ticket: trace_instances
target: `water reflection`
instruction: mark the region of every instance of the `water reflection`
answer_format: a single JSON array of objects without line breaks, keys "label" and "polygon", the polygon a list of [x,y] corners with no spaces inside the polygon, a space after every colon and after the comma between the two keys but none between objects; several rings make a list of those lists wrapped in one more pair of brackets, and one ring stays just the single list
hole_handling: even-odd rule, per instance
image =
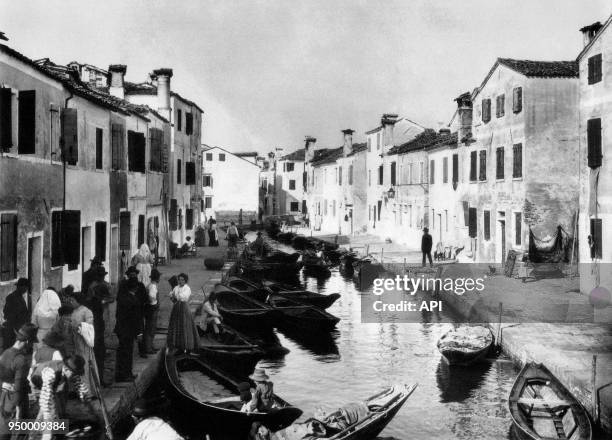
[{"label": "water reflection", "polygon": [[316,356],[325,357],[328,362],[330,358],[335,361],[340,360],[339,349],[336,341],[340,335],[337,331],[329,332],[314,332],[310,334],[306,334],[286,329],[278,331],[302,349]]},{"label": "water reflection", "polygon": [[440,393],[440,402],[444,403],[451,402],[462,402],[470,397],[473,390],[481,386],[487,373],[491,367],[490,363],[475,364],[467,368],[457,367],[455,366],[451,367],[445,360],[441,358],[436,369],[436,378]]}]

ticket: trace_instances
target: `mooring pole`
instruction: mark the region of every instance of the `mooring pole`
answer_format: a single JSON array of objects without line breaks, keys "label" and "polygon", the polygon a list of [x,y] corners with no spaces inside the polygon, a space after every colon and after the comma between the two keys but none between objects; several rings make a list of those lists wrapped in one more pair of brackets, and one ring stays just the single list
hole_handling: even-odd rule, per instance
[{"label": "mooring pole", "polygon": [[501,336],[502,314],[503,310],[503,304],[501,301],[499,304],[498,324],[497,344],[498,347],[501,348],[501,340],[500,342]]},{"label": "mooring pole", "polygon": [[592,388],[592,397],[591,401],[592,407],[592,417],[596,424],[599,420],[599,415],[598,400],[596,384],[597,366],[597,356],[595,353],[592,358],[591,384]]}]

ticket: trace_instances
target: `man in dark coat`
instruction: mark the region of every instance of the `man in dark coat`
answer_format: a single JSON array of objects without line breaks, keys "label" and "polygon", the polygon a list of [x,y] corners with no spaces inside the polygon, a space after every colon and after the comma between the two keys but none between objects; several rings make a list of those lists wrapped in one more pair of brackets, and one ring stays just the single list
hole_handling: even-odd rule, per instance
[{"label": "man in dark coat", "polygon": [[[128,285],[131,283],[135,283],[135,296],[140,306],[141,321],[139,324],[144,330],[144,319],[145,307],[148,302],[148,295],[147,290],[143,283],[138,280],[139,270],[134,266],[130,266],[126,272],[127,279],[120,282],[118,289],[118,297],[129,291]],[[147,358],[146,350],[143,341],[140,341],[139,345],[138,345],[140,356],[144,358]],[[119,302],[116,306],[119,307]]]},{"label": "man in dark coat", "polygon": [[128,278],[123,284],[122,289],[119,293],[117,299],[117,306],[115,332],[118,337],[118,346],[116,354],[116,367],[115,378],[117,382],[132,381],[135,377],[132,372],[133,362],[133,353],[134,343],[138,335],[142,334],[143,328],[142,302],[137,297],[140,282],[134,278]]},{"label": "man in dark coat", "polygon": [[422,266],[425,267],[426,265],[426,258],[428,258],[431,267],[433,267],[431,252],[432,248],[432,236],[428,232],[428,228],[424,228],[423,233],[421,245],[422,257]]},{"label": "man in dark coat", "polygon": [[102,267],[102,259],[98,256],[94,256],[94,258],[90,260],[91,264],[89,269],[83,273],[82,277],[81,290],[83,293],[87,293],[89,287],[92,282],[97,278],[97,274],[98,268]]},{"label": "man in dark coat", "polygon": [[97,367],[101,382],[104,384],[104,376],[105,338],[105,309],[108,303],[113,301],[110,291],[110,286],[104,281],[105,277],[108,272],[101,266],[96,268],[95,276],[97,276],[90,285],[86,295],[87,300],[86,305],[92,312],[94,320],[94,328],[95,332],[94,345],[94,353]]},{"label": "man in dark coat", "polygon": [[15,332],[19,330],[24,324],[31,321],[31,314],[32,306],[29,291],[30,284],[28,278],[19,278],[16,284],[16,289],[6,297],[3,313],[5,322],[3,328],[3,349],[7,349],[13,345],[15,341]]}]

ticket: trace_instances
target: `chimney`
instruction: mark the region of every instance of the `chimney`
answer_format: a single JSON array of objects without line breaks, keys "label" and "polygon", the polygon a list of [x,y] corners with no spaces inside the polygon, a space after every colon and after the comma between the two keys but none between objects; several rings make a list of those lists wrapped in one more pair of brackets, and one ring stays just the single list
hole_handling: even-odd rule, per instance
[{"label": "chimney", "polygon": [[152,78],[153,82],[157,81],[157,88],[158,110],[162,111],[166,116],[170,117],[171,109],[170,99],[171,85],[171,79],[173,75],[173,70],[169,68],[159,68],[161,69],[154,70]]},{"label": "chimney", "polygon": [[444,127],[439,129],[439,134],[442,135],[450,135],[451,133],[451,132],[450,128],[446,127]]},{"label": "chimney", "polygon": [[308,163],[312,161],[314,157],[314,153],[316,141],[316,138],[310,136],[306,136],[305,139],[305,162]]},{"label": "chimney", "polygon": [[108,69],[110,76],[109,94],[118,98],[124,99],[125,95],[124,84],[124,79],[127,69],[126,65],[116,64],[112,64],[114,65],[109,65]]},{"label": "chimney", "polygon": [[394,142],[393,129],[396,122],[397,122],[398,116],[397,114],[383,114],[381,120],[381,124],[383,128],[383,152],[386,154],[390,148],[394,146]]},{"label": "chimney", "polygon": [[587,46],[597,34],[603,26],[599,21],[587,26],[581,28],[580,31],[583,35],[583,46]]},{"label": "chimney", "polygon": [[342,130],[344,142],[343,145],[343,156],[346,157],[352,152],[352,136],[354,132],[354,130],[350,129],[344,129],[346,130]]},{"label": "chimney", "polygon": [[473,107],[470,92],[466,92],[454,99],[457,103],[458,129],[458,143],[462,142],[472,137],[472,125]]}]

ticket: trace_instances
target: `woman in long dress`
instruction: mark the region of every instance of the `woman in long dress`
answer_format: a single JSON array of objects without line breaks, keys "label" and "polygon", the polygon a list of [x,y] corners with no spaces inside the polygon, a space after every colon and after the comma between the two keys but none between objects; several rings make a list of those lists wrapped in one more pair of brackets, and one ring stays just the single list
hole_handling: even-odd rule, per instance
[{"label": "woman in long dress", "polygon": [[177,276],[178,285],[172,289],[170,297],[174,304],[171,313],[168,326],[167,341],[168,348],[191,352],[196,352],[199,345],[199,335],[193,317],[189,308],[188,302],[191,295],[190,287],[187,285],[188,277],[186,274],[182,273]]},{"label": "woman in long dress", "polygon": [[94,319],[92,311],[84,305],[86,303],[87,299],[84,294],[80,294],[76,299],[78,303],[71,316],[71,325],[73,334],[74,348],[74,354],[82,356],[85,361],[85,371],[82,378],[91,391],[94,389],[89,366],[92,353],[92,348],[86,341],[79,331],[80,323],[87,323],[93,327],[94,323]]},{"label": "woman in long dress", "polygon": [[134,256],[131,261],[131,265],[136,267],[139,271],[138,275],[138,279],[146,288],[150,283],[150,276],[152,267],[154,263],[154,259],[151,253],[147,244],[143,243],[140,247],[138,252]]},{"label": "woman in long dress", "polygon": [[58,294],[54,290],[46,289],[42,293],[34,309],[32,317],[32,323],[38,327],[37,337],[39,341],[42,341],[46,335],[57,321],[58,319],[58,311],[61,306],[61,301]]}]

